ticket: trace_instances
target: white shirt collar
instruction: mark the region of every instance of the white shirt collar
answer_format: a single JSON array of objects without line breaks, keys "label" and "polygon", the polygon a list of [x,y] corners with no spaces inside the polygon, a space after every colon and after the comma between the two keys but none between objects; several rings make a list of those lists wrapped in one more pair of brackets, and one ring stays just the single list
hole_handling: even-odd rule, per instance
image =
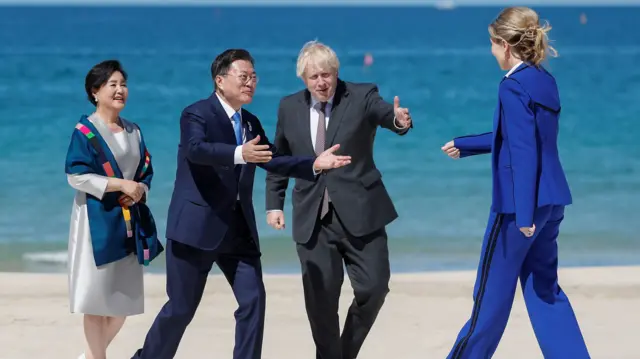
[{"label": "white shirt collar", "polygon": [[215,93],[215,94],[222,105],[222,106],[226,113],[229,118],[230,119],[231,119],[233,115],[237,112],[241,114],[241,109],[237,111],[235,111],[218,93]]},{"label": "white shirt collar", "polygon": [[505,76],[505,77],[509,77],[522,63],[523,65],[523,61],[518,62],[515,66],[511,68]]},{"label": "white shirt collar", "polygon": [[[312,96],[311,97],[311,106],[312,108],[316,106],[320,101],[319,101]],[[335,94],[328,99],[327,106],[331,106],[333,102]]]}]

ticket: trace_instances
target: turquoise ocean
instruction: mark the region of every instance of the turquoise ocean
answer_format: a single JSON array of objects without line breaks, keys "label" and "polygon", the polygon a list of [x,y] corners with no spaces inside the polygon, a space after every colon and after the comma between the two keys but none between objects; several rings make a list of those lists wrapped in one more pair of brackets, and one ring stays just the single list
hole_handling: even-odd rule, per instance
[{"label": "turquoise ocean", "polygon": [[[84,77],[91,66],[105,59],[118,58],[129,73],[130,97],[123,116],[141,125],[153,158],[156,173],[149,201],[164,241],[166,218],[175,173],[180,111],[187,105],[212,93],[209,65],[218,53],[229,47],[244,47],[253,53],[260,79],[254,102],[246,107],[260,118],[269,136],[274,135],[277,105],[281,97],[301,89],[303,84],[295,75],[296,56],[303,43],[316,38],[334,47],[341,61],[340,77],[349,81],[378,83],[382,96],[390,101],[398,94],[402,105],[411,108],[416,128],[403,138],[381,128],[376,138],[375,159],[400,215],[388,228],[393,272],[436,270],[475,269],[491,200],[490,158],[486,156],[455,161],[444,156],[439,148],[453,136],[490,131],[498,84],[502,75],[491,55],[486,26],[501,10],[496,7],[469,7],[444,10],[431,7],[126,7],[0,7],[0,271],[64,271],[73,191],[66,182],[64,160],[70,135],[78,118],[93,111],[84,92]],[[559,82],[563,107],[561,121],[560,150],[575,202],[568,208],[559,241],[562,266],[640,264],[640,236],[635,223],[640,212],[640,41],[637,30],[640,8],[612,8],[545,7],[535,9],[554,26],[550,34],[560,55],[546,65]],[[288,229],[279,232],[266,226],[264,208],[264,171],[258,169],[255,187],[255,204],[266,273],[296,273],[299,269],[291,234],[291,205],[287,199]],[[162,272],[163,259],[152,265],[151,271]],[[374,58],[371,66],[362,65],[367,52]]]}]

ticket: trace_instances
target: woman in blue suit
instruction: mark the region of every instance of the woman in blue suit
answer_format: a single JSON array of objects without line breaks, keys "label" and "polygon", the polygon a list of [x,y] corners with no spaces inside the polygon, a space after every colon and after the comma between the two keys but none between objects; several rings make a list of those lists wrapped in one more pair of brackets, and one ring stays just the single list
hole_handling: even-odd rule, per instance
[{"label": "woman in blue suit", "polygon": [[561,107],[555,78],[540,65],[548,55],[556,56],[556,51],[548,44],[547,33],[550,29],[549,25],[541,26],[537,12],[525,7],[506,8],[489,27],[493,55],[502,69],[508,72],[500,84],[492,131],[484,134],[456,138],[441,148],[452,159],[487,153],[492,154],[493,194],[490,217],[484,238],[474,291],[474,304],[471,317],[461,330],[449,355],[448,359],[484,359],[492,357],[502,336],[509,317],[518,279],[520,280],[529,316],[540,347],[546,359],[589,359],[588,351],[569,300],[558,284],[557,270],[558,260],[557,239],[565,208],[572,200],[568,184],[559,158],[557,142],[559,118]]}]

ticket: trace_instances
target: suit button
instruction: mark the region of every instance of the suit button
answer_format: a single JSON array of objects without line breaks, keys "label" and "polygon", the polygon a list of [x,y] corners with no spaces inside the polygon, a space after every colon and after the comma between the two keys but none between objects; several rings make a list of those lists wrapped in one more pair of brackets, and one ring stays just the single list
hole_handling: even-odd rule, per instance
[{"label": "suit button", "polygon": [[324,175],[328,174],[326,172],[322,172],[323,176]]}]

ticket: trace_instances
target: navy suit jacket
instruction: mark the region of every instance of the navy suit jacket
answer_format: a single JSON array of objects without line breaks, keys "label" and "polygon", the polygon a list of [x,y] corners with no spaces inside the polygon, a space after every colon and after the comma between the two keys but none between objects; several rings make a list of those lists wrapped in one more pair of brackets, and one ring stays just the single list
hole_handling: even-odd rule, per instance
[{"label": "navy suit jacket", "polygon": [[515,213],[518,228],[533,226],[534,209],[547,205],[569,205],[572,201],[570,190],[560,161],[557,144],[558,138],[560,112],[561,108],[558,90],[554,77],[543,68],[523,63],[508,77],[504,77],[499,87],[499,100],[494,115],[493,132],[477,135],[454,138],[454,146],[459,149],[462,157],[492,152],[493,189],[492,210],[498,213]]},{"label": "navy suit jacket", "polygon": [[[201,100],[185,108],[181,114],[180,125],[180,141],[178,149],[176,177],[171,202],[169,208],[166,234],[167,238],[204,250],[214,250],[224,238],[231,223],[238,199],[238,195],[244,215],[255,242],[259,243],[252,198],[256,164],[234,165],[234,153],[237,146],[233,126],[215,93],[207,99]],[[277,151],[268,140],[258,118],[242,108],[242,119],[247,141],[260,135],[260,144],[269,144],[274,155],[270,162],[257,165],[267,170],[286,176],[300,178],[310,181],[316,180],[313,169],[314,157],[302,157],[278,156]],[[236,172],[236,165],[241,167],[239,178]]]}]

